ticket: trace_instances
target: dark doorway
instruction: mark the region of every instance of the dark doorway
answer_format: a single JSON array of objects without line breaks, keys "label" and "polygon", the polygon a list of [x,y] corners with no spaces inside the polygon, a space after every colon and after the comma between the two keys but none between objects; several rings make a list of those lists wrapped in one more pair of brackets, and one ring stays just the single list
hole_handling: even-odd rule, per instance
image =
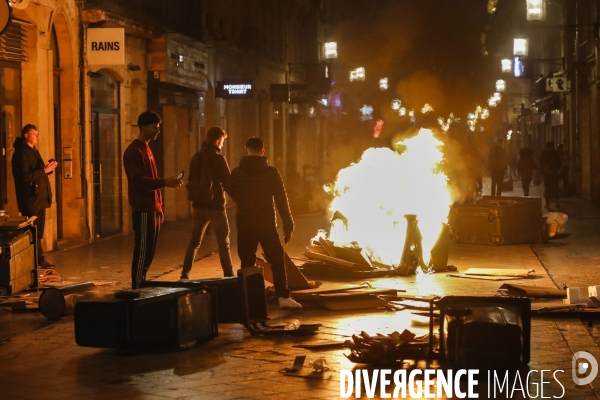
[{"label": "dark doorway", "polygon": [[91,102],[92,106],[92,155],[94,198],[94,237],[102,237],[121,232],[123,225],[122,220],[121,159],[119,119],[119,83],[113,80],[107,73],[99,73],[92,80]]}]

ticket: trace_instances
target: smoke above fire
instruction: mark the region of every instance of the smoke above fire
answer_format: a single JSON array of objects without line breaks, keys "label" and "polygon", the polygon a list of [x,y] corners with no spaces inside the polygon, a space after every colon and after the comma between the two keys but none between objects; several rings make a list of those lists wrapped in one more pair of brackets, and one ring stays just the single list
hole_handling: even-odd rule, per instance
[{"label": "smoke above fire", "polygon": [[329,237],[337,246],[362,248],[375,261],[391,266],[396,266],[400,263],[407,227],[406,214],[416,214],[421,233],[424,262],[428,263],[429,253],[441,231],[443,223],[446,223],[450,206],[457,198],[456,191],[449,185],[447,177],[442,169],[444,159],[442,142],[428,129],[420,129],[417,135],[396,142],[394,148],[369,148],[362,155],[359,161],[339,171],[335,182],[326,188],[332,196],[329,206],[330,215],[338,217],[332,221]]}]

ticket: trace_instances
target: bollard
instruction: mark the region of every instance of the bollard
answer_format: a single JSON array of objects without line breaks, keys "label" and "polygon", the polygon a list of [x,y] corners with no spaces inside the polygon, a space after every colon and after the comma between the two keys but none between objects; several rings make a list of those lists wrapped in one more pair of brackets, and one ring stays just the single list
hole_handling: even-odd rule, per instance
[{"label": "bollard", "polygon": [[90,282],[85,282],[56,288],[51,287],[44,290],[39,299],[39,308],[42,314],[47,318],[54,321],[58,320],[62,316],[72,312],[76,303],[81,300],[99,296],[99,291],[94,283]]}]

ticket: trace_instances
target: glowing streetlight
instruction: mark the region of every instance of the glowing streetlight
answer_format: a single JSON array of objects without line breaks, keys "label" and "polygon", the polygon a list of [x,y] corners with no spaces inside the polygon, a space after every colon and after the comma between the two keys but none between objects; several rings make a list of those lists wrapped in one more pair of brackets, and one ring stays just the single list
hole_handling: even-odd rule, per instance
[{"label": "glowing streetlight", "polygon": [[536,20],[540,21],[545,19],[545,0],[527,0],[527,20]]},{"label": "glowing streetlight", "polygon": [[502,67],[501,71],[504,73],[511,73],[512,71],[512,60],[510,59],[502,59],[501,62],[501,67]]},{"label": "glowing streetlight", "polygon": [[513,55],[518,56],[527,56],[528,54],[528,40],[523,38],[516,38],[514,39],[513,50]]},{"label": "glowing streetlight", "polygon": [[363,121],[371,120],[372,119],[373,107],[369,105],[363,105],[360,109],[361,117],[359,118]]},{"label": "glowing streetlight", "polygon": [[497,80],[495,86],[497,91],[500,92],[504,91],[506,87],[506,82],[503,80]]},{"label": "glowing streetlight", "polygon": [[394,110],[399,110],[401,106],[401,101],[398,99],[394,99],[391,104],[391,108]]},{"label": "glowing streetlight", "polygon": [[388,78],[383,78],[379,80],[379,89],[383,91],[387,90],[388,88]]},{"label": "glowing streetlight", "polygon": [[350,81],[364,81],[365,77],[365,70],[363,67],[359,67],[354,70],[350,71]]},{"label": "glowing streetlight", "polygon": [[337,58],[338,55],[337,50],[337,42],[328,42],[323,44],[323,55],[324,59],[333,59]]}]

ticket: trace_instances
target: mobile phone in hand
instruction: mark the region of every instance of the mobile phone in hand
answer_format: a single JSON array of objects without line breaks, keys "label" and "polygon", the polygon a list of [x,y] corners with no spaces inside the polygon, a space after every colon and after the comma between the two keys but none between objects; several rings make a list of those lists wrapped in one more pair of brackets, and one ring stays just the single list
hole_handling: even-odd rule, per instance
[{"label": "mobile phone in hand", "polygon": [[[48,160],[48,164],[49,164],[55,161],[55,160],[56,159],[52,158]],[[54,171],[51,171],[47,174],[50,175],[54,173]]]},{"label": "mobile phone in hand", "polygon": [[185,172],[184,171],[180,171],[182,172],[177,176],[177,180],[182,180],[185,175]]}]

